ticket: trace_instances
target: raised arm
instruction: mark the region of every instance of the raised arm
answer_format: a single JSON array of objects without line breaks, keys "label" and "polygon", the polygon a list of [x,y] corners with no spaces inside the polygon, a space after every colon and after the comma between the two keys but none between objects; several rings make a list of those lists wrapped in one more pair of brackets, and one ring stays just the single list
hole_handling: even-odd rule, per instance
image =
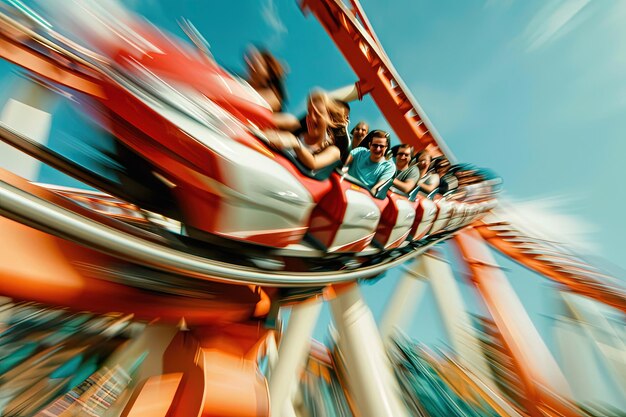
[{"label": "raised arm", "polygon": [[294,147],[294,150],[300,162],[308,168],[312,170],[323,168],[335,162],[340,160],[340,149],[333,145],[327,147],[319,153],[313,154],[305,147],[301,145],[300,141],[298,141],[298,146]]},{"label": "raised arm", "polygon": [[273,122],[279,130],[289,131],[288,132],[294,131],[300,128],[301,124],[297,117],[289,113],[274,113],[272,116]]},{"label": "raised arm", "polygon": [[293,149],[299,161],[309,169],[314,170],[320,169],[340,160],[340,150],[334,145],[329,146],[317,154],[312,154],[295,136],[288,132],[282,131],[269,130],[264,132],[271,144],[280,149]]}]

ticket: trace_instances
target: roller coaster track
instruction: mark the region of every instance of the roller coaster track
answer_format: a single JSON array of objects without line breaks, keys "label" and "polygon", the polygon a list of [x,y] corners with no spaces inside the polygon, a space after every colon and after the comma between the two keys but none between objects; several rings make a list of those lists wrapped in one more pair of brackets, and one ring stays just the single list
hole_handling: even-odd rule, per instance
[{"label": "roller coaster track", "polygon": [[492,214],[476,224],[475,228],[486,241],[497,250],[524,266],[536,272],[561,284],[571,291],[594,299],[626,313],[626,292],[619,280],[591,265],[583,259],[557,243],[530,236],[509,222]]},{"label": "roller coaster track", "polygon": [[259,269],[240,267],[191,254],[179,249],[174,249],[167,245],[149,241],[143,236],[137,236],[126,230],[121,230],[74,212],[23,190],[23,186],[12,185],[5,174],[0,181],[0,213],[9,218],[47,232],[79,243],[117,257],[185,277],[224,283],[264,285],[274,287],[318,287],[323,285],[345,283],[378,275],[422,253],[442,239],[433,240],[428,244],[394,258],[372,266],[367,266],[357,269],[332,272],[277,272]]}]

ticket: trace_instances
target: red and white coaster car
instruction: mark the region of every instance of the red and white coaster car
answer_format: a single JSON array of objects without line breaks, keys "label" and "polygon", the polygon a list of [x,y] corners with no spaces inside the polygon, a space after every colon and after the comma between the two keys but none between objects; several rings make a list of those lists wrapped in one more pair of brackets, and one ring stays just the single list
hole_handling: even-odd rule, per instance
[{"label": "red and white coaster car", "polygon": [[368,190],[345,179],[337,174],[333,174],[330,179],[332,186],[331,190],[325,195],[314,210],[311,219],[309,230],[310,235],[321,244],[331,253],[354,252],[362,252],[371,244],[381,217],[381,212],[386,204],[386,200],[375,199]]},{"label": "red and white coaster car", "polygon": [[419,203],[409,201],[409,199],[396,193],[390,192],[387,198],[388,201],[383,210],[374,240],[385,250],[399,247],[405,241],[411,230],[415,221],[416,213],[416,209]]},{"label": "red and white coaster car", "polygon": [[454,209],[454,203],[451,202],[444,199],[441,199],[435,203],[437,204],[438,210],[437,216],[429,233],[431,235],[444,231],[450,220]]},{"label": "red and white coaster car", "polygon": [[413,241],[417,241],[423,238],[429,234],[438,212],[438,207],[433,201],[423,196],[418,195],[416,201],[417,205],[416,210],[416,214],[413,225],[409,234],[409,239]]}]

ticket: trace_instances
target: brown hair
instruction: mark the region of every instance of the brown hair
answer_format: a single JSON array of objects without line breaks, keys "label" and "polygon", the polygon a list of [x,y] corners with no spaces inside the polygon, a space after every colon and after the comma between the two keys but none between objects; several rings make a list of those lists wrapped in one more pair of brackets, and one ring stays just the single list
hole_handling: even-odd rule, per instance
[{"label": "brown hair", "polygon": [[413,154],[413,146],[409,144],[405,144],[403,143],[399,145],[398,146],[398,151],[402,149],[410,148],[410,154],[412,158]]}]

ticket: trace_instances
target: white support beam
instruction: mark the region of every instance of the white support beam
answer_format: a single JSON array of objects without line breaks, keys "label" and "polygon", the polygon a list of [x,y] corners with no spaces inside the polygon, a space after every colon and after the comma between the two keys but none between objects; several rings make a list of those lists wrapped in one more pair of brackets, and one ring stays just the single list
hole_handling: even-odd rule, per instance
[{"label": "white support beam", "polygon": [[[52,123],[52,118],[51,114],[57,101],[54,93],[41,85],[28,80],[18,78],[13,87],[14,92],[12,97],[2,104],[0,111],[0,123],[38,143],[46,145],[48,141]],[[39,174],[41,163],[35,159],[5,143],[0,141],[0,166],[26,179],[36,181]]]},{"label": "white support beam", "polygon": [[386,353],[372,313],[364,302],[357,284],[351,284],[340,289],[336,297],[330,301],[330,305],[335,323],[340,336],[339,344],[345,363],[346,376],[360,417],[401,417],[407,415],[407,410],[401,398],[400,388],[394,375]]},{"label": "white support beam", "polygon": [[429,278],[438,307],[442,317],[445,329],[452,347],[458,360],[463,366],[482,379],[491,389],[500,394],[493,374],[482,351],[476,330],[471,320],[449,263],[440,257],[430,252],[422,256],[422,262],[421,273]]},{"label": "white support beam", "polygon": [[310,340],[321,310],[322,304],[321,300],[316,299],[293,306],[291,312],[286,329],[282,336],[278,349],[278,360],[271,371],[268,381],[271,405],[271,417],[287,417],[293,414],[292,398],[294,386],[298,383],[298,377],[305,364],[310,348]]},{"label": "white support beam", "polygon": [[573,317],[577,320],[581,327],[586,333],[589,340],[593,341],[599,353],[607,363],[607,367],[616,384],[618,384],[620,392],[626,393],[626,344],[606,317],[596,301],[576,294],[562,292],[561,296],[566,304]]},{"label": "white support beam", "polygon": [[573,397],[577,403],[586,405],[599,404],[609,404],[616,407],[624,406],[624,395],[617,399],[612,395],[613,391],[609,385],[612,381],[601,371],[594,354],[593,343],[587,336],[582,327],[574,320],[562,317],[555,325],[555,334],[562,360],[563,369],[573,393]]},{"label": "white support beam", "polygon": [[379,326],[382,338],[385,343],[387,342],[397,328],[402,329],[414,315],[422,299],[427,284],[421,279],[420,272],[421,256],[407,266],[403,267],[404,271],[397,284],[394,293],[389,299]]}]

